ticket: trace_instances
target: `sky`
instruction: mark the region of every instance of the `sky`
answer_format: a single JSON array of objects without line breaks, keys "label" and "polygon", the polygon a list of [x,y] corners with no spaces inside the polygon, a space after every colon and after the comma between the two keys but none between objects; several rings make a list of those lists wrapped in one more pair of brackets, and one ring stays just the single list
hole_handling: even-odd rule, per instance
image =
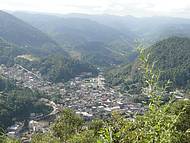
[{"label": "sky", "polygon": [[2,10],[17,11],[30,11],[37,12],[58,13],[62,14],[73,13],[98,14],[124,15],[130,15],[139,17],[144,16],[167,16],[182,17],[186,17],[190,18],[190,0],[0,0],[0,9]]}]

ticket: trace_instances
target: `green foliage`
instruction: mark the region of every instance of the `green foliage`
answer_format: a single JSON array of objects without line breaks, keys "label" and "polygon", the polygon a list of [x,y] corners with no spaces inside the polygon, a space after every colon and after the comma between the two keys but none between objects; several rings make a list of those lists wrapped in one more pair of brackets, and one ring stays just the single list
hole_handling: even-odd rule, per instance
[{"label": "green foliage", "polygon": [[104,121],[99,119],[95,119],[93,120],[88,124],[88,128],[89,130],[93,130],[94,132],[94,134],[95,136],[99,134],[98,133],[100,130],[104,125]]},{"label": "green foliage", "polygon": [[0,129],[0,143],[20,143],[19,140],[15,139],[8,138],[5,134],[4,130],[1,128]]},{"label": "green foliage", "polygon": [[104,123],[103,121],[98,119],[94,120],[91,122],[87,122],[85,123],[83,119],[73,111],[69,109],[64,109],[59,117],[54,124],[49,133],[41,134],[37,134],[32,137],[32,143],[38,143],[36,142],[43,143],[44,143],[49,140],[50,142],[51,143],[57,143],[61,142],[70,143],[96,143],[99,136],[99,132],[102,127],[103,127]]},{"label": "green foliage", "polygon": [[157,43],[154,45],[149,49],[146,51],[150,52],[150,62],[154,60],[155,61],[157,61],[158,62],[154,65],[157,67],[162,71],[160,78],[162,80],[166,80],[170,79],[174,84],[175,86],[186,87],[188,86],[188,81],[190,77],[189,73],[190,69],[190,64],[189,66],[190,60],[190,54],[189,56],[190,50],[190,39],[186,38],[184,38],[172,37]]},{"label": "green foliage", "polygon": [[68,141],[68,143],[97,143],[97,137],[95,137],[94,132],[93,130],[84,130],[86,131],[82,131],[81,133],[73,135]]},{"label": "green foliage", "polygon": [[118,85],[125,84],[125,83],[130,81],[131,80],[129,76],[128,77],[126,76],[131,74],[132,66],[132,64],[128,64],[130,65],[122,65],[119,67],[115,68],[115,67],[106,71],[105,77],[108,83],[114,86],[114,85]]},{"label": "green foliage", "polygon": [[[122,63],[124,62],[128,62],[133,59],[131,57],[131,59],[129,58],[130,56],[133,57],[133,52],[125,47],[126,49],[124,50],[127,50],[123,53],[120,51],[118,50],[121,50],[119,44],[109,43],[109,45],[107,45],[102,42],[87,42],[87,43],[77,46],[77,52],[81,53],[82,60],[81,58],[81,60],[91,63],[91,64],[103,67],[109,67],[113,65],[117,65]],[[122,44],[122,41],[121,42]],[[135,55],[134,56],[135,58]]]},{"label": "green foliage", "polygon": [[15,88],[15,86],[16,88],[15,81],[8,80],[2,77],[0,77],[0,89],[1,93],[3,91],[9,91]]},{"label": "green foliage", "polygon": [[2,143],[20,143],[20,141],[15,139],[13,139],[6,137],[3,141]]},{"label": "green foliage", "polygon": [[64,109],[62,113],[60,118],[56,121],[53,127],[53,132],[54,130],[55,135],[61,139],[61,141],[67,142],[72,136],[78,133],[81,129],[83,122],[84,122],[82,118],[74,113],[73,111],[69,109]]},{"label": "green foliage", "polygon": [[180,140],[181,142],[188,143],[188,142],[190,139],[190,131],[189,133],[190,127],[190,101],[188,100],[184,101],[183,100],[176,102],[172,104],[172,107],[171,105],[168,111],[171,114],[178,115],[180,112],[180,115],[176,123],[175,124],[176,129],[181,133]]},{"label": "green foliage", "polygon": [[61,143],[61,142],[58,138],[54,137],[51,133],[41,133],[33,135],[31,142],[32,143]]}]

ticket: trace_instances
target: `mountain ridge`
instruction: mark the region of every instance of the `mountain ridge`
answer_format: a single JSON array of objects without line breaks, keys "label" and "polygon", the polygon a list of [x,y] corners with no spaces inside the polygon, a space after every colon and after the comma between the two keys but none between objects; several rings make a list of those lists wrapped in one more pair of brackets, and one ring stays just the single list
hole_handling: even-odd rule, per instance
[{"label": "mountain ridge", "polygon": [[52,52],[56,52],[56,50],[61,50],[58,44],[49,37],[47,35],[36,28],[21,20],[17,18],[10,14],[3,11],[0,11],[0,37],[1,37],[7,41],[9,42],[25,48],[26,49],[36,54],[43,53],[42,55],[48,54]]}]

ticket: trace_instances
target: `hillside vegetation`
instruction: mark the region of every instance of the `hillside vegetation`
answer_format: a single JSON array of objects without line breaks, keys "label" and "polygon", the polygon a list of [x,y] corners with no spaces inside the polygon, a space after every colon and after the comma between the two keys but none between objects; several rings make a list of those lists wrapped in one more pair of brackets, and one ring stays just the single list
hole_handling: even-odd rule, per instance
[{"label": "hillside vegetation", "polygon": [[42,14],[20,13],[19,12],[14,14],[16,16],[29,23],[42,31],[47,34],[58,43],[62,46],[63,49],[69,53],[71,57],[74,57],[83,60],[88,61],[93,64],[97,64],[99,66],[108,67],[113,65],[131,61],[135,58],[133,47],[134,43],[133,34],[127,31],[120,31],[112,27],[108,26],[87,18],[65,17]]},{"label": "hillside vegetation", "polygon": [[52,82],[64,82],[69,80],[83,73],[84,72],[88,72],[92,73],[92,76],[94,76],[98,74],[98,71],[96,67],[88,63],[87,63],[77,60],[65,57],[59,54],[53,54],[47,57],[35,60],[31,61],[24,58],[20,57],[16,59],[16,63],[17,63],[25,67],[30,70],[34,69],[40,72],[43,77],[48,80]]},{"label": "hillside vegetation", "polygon": [[[146,49],[146,52],[149,53],[150,63],[154,62],[152,61],[156,61],[155,63],[155,67],[159,69],[161,71],[161,75],[160,80],[171,80],[176,87],[187,87],[189,86],[190,70],[190,39],[186,38],[173,37],[161,41]],[[138,71],[139,65],[138,67],[138,62],[137,60],[134,64],[130,65],[122,66],[119,68],[108,71],[106,75],[108,82],[112,84],[113,85],[118,85],[124,83],[128,84],[132,82],[132,83],[138,80],[138,78],[141,79],[138,75]]]},{"label": "hillside vegetation", "polygon": [[52,52],[56,52],[61,51],[64,53],[63,51],[58,44],[45,34],[36,28],[13,16],[3,11],[0,11],[0,37],[9,42],[25,49],[31,52],[32,53],[39,55],[44,55],[49,54]]}]

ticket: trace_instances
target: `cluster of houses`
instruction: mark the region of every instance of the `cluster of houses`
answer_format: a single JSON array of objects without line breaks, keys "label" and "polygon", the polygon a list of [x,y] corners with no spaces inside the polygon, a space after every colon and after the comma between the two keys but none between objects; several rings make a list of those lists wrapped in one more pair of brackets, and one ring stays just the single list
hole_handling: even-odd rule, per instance
[{"label": "cluster of houses", "polygon": [[53,95],[58,93],[56,92],[60,92],[62,94],[64,94],[65,91],[63,87],[63,83],[55,84],[52,83],[46,80],[44,80],[40,73],[41,72],[39,72],[35,70],[30,71],[27,69],[21,66],[22,65],[15,64],[15,65],[11,67],[7,67],[4,65],[0,65],[0,75],[10,79],[12,79],[16,81],[16,85],[32,89],[33,90],[37,90],[46,94],[47,95]]},{"label": "cluster of houses", "polygon": [[96,77],[90,78],[83,78],[79,76],[74,78],[74,79],[69,81],[65,86],[66,93],[60,97],[58,103],[67,108],[71,108],[84,117],[86,118],[84,119],[89,119],[97,117],[106,118],[111,115],[110,113],[115,110],[119,110],[120,111],[127,116],[132,118],[134,114],[138,113],[141,114],[145,111],[144,107],[139,103],[139,104],[134,103],[130,103],[127,96],[123,96],[120,92],[116,92],[113,88],[106,86],[105,81],[105,80],[102,74],[100,74]]},{"label": "cluster of houses", "polygon": [[144,107],[140,104],[130,103],[128,100],[128,96],[124,96],[119,92],[110,87],[106,86],[104,78],[102,72],[96,77],[89,77],[90,73],[85,73],[78,76],[66,83],[52,83],[43,79],[38,71],[30,71],[23,67],[17,64],[12,67],[8,67],[1,65],[0,68],[0,74],[6,77],[14,79],[18,85],[32,89],[38,90],[48,95],[59,95],[59,100],[58,98],[57,104],[59,104],[59,107],[66,108],[71,108],[86,118],[101,117],[107,117],[114,110],[118,110],[122,111],[126,115],[131,117],[135,113],[144,113]]}]

